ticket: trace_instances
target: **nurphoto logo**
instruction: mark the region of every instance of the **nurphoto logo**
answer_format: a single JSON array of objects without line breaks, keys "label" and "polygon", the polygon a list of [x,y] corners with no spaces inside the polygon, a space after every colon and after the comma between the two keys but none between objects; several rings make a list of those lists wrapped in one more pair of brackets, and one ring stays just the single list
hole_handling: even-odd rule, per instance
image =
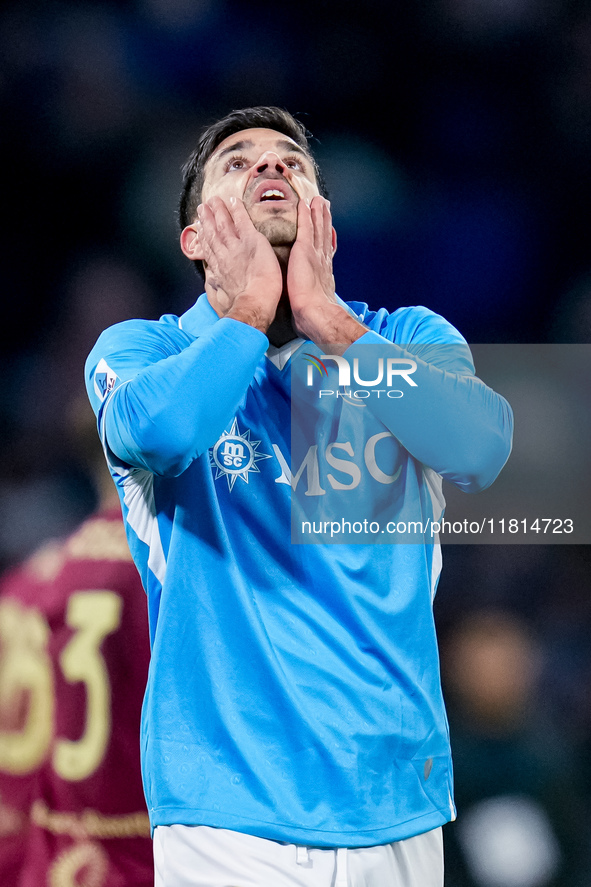
[{"label": "nurphoto logo", "polygon": [[[411,387],[417,387],[417,383],[411,378],[417,369],[417,362],[408,358],[378,358],[373,378],[361,378],[359,358],[353,358],[352,369],[349,360],[342,355],[330,354],[322,354],[318,357],[307,353],[304,356],[308,363],[306,385],[311,388],[314,384],[314,370],[317,370],[321,378],[329,375],[325,361],[334,361],[338,370],[338,387],[345,390],[319,389],[319,398],[330,396],[354,398],[361,401],[375,394],[379,397],[384,392],[388,398],[403,398],[404,391],[392,387],[402,381]],[[351,389],[351,377],[361,388]],[[384,388],[377,387],[385,384]]]}]

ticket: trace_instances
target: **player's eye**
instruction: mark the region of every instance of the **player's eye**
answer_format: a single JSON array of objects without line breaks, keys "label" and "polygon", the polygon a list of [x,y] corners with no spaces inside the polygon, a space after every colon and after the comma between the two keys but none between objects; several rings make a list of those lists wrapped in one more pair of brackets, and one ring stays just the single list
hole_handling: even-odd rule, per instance
[{"label": "player's eye", "polygon": [[248,162],[246,158],[242,156],[231,156],[227,162],[225,167],[226,171],[239,171],[248,168]]},{"label": "player's eye", "polygon": [[304,164],[299,156],[291,156],[286,158],[285,158],[284,162],[287,168],[291,169],[300,170],[304,170]]}]

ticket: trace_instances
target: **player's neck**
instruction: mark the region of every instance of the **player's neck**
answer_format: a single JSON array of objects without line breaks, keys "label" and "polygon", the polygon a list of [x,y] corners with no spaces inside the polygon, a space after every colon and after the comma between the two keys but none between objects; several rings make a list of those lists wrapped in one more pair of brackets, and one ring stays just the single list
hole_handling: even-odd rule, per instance
[{"label": "player's neck", "polygon": [[282,293],[274,319],[267,331],[267,336],[271,344],[276,347],[280,347],[295,339],[298,335],[293,326],[291,308],[287,288],[287,271],[289,258],[292,246],[272,246],[281,268],[283,283]]},{"label": "player's neck", "polygon": [[296,338],[298,335],[294,328],[292,320],[292,314],[288,296],[285,287],[278,305],[274,320],[269,327],[266,334],[271,344],[276,347],[280,347]]}]

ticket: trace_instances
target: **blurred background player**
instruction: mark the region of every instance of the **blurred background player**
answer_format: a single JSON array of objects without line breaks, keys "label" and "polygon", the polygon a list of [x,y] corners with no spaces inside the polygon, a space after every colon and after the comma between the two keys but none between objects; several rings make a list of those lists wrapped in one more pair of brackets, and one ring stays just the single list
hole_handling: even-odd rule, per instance
[{"label": "blurred background player", "polygon": [[85,403],[77,403],[72,411],[73,427],[82,451],[93,463],[99,501],[98,510],[64,541],[50,542],[5,577],[0,588],[0,884],[12,887],[150,887],[153,883],[152,847],[141,781],[138,743],[141,706],[149,659],[145,596],[128,549],[116,493],[104,467],[92,415]]},{"label": "blurred background player", "polygon": [[567,731],[559,727],[542,695],[542,649],[533,631],[509,610],[486,608],[468,614],[448,633],[442,646],[442,664],[454,754],[454,767],[458,820],[446,828],[446,859],[449,884],[455,887],[585,887],[591,883],[588,831],[581,780],[581,760]]}]

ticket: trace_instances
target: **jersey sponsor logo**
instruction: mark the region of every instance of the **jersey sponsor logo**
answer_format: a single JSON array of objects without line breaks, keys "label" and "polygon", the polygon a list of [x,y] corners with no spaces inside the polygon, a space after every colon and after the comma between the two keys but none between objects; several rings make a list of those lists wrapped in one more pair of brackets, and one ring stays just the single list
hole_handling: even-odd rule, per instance
[{"label": "jersey sponsor logo", "polygon": [[[306,478],[305,496],[324,496],[327,491],[320,476],[325,475],[329,488],[340,491],[351,491],[359,487],[363,480],[363,468],[367,470],[369,476],[382,485],[389,486],[399,479],[402,468],[399,443],[390,431],[373,434],[366,442],[359,462],[351,442],[331,442],[320,452],[318,445],[310,446],[298,467],[292,466],[277,444],[272,445],[274,455],[281,469],[279,477],[274,478],[274,483],[289,485],[295,493],[302,477]],[[240,432],[236,418],[229,431],[225,431],[209,452],[211,466],[216,469],[215,481],[224,475],[227,479],[228,487],[231,492],[238,476],[248,484],[250,472],[261,474],[257,462],[273,456],[258,451],[261,441],[251,439],[251,429]],[[336,469],[337,475],[324,468],[321,473],[321,462],[325,462],[329,469]]]},{"label": "jersey sponsor logo", "polygon": [[94,388],[97,395],[103,400],[115,388],[116,382],[120,380],[117,375],[108,365],[104,359],[101,359],[97,366],[94,377]]},{"label": "jersey sponsor logo", "polygon": [[[295,465],[290,466],[277,444],[273,444],[273,450],[281,468],[281,475],[275,479],[275,483],[290,485],[294,493],[304,472],[306,476],[306,487],[304,495],[308,497],[325,495],[327,491],[322,485],[321,478],[324,474],[331,490],[341,491],[353,491],[363,483],[363,466],[372,478],[381,485],[389,486],[399,479],[402,469],[399,445],[394,435],[387,430],[373,435],[366,441],[361,459],[355,452],[350,442],[330,442],[322,452],[317,445],[310,446],[296,471]],[[321,460],[338,473],[336,475],[324,468],[321,473]],[[349,457],[344,459],[343,454]]]},{"label": "jersey sponsor logo", "polygon": [[225,475],[228,484],[228,488],[231,492],[238,477],[248,484],[250,473],[261,473],[256,462],[271,458],[271,455],[258,452],[261,440],[251,440],[250,428],[241,433],[239,429],[237,419],[234,420],[229,432],[225,431],[210,451],[210,464],[216,468],[215,481]]}]

